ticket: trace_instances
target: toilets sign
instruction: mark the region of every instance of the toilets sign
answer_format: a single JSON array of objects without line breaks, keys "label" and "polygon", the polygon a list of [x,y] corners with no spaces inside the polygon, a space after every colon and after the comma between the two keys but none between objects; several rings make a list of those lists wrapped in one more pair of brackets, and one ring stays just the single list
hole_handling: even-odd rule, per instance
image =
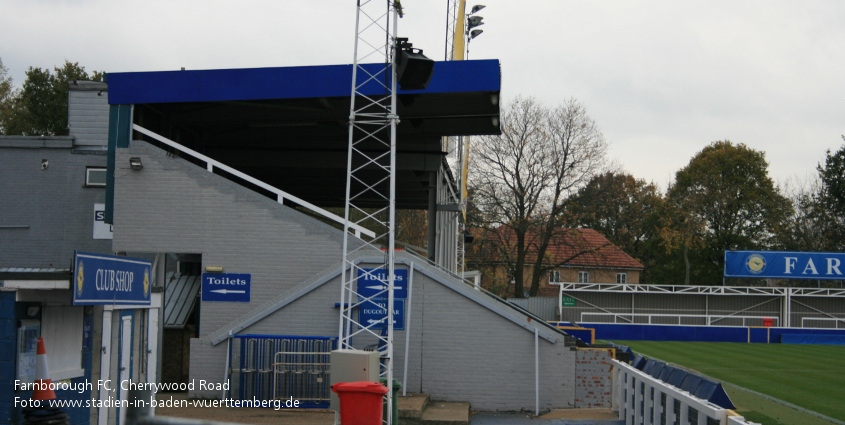
[{"label": "toilets sign", "polygon": [[845,280],[845,253],[823,253],[772,251],[725,251],[725,277],[762,278],[787,279],[838,280]]},{"label": "toilets sign", "polygon": [[[387,282],[387,271],[383,268],[363,268],[358,269],[357,292],[361,298],[370,298],[375,296],[380,292],[386,290]],[[408,269],[394,269],[395,276],[394,281],[394,299],[406,299],[408,296]],[[377,298],[387,298],[386,292],[378,295]]]},{"label": "toilets sign", "polygon": [[202,273],[201,298],[203,302],[250,302],[251,274],[217,273]]}]

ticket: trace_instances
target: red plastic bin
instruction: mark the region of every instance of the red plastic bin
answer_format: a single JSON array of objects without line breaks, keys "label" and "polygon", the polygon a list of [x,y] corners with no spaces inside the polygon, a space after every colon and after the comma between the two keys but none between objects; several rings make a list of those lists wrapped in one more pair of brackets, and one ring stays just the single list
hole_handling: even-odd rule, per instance
[{"label": "red plastic bin", "polygon": [[387,387],[376,382],[362,381],[357,382],[342,382],[332,385],[332,391],[338,394],[340,405],[340,411],[341,423],[345,425],[382,425],[383,403],[383,396],[389,391]]},{"label": "red plastic bin", "polygon": [[773,325],[773,318],[763,318],[763,326],[766,327],[772,327]]}]

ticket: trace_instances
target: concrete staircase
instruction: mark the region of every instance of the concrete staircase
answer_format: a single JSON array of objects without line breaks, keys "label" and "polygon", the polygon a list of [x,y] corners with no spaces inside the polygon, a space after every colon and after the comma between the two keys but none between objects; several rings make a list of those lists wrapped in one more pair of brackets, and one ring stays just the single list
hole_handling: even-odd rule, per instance
[{"label": "concrete staircase", "polygon": [[397,404],[399,420],[400,425],[469,425],[470,421],[470,404],[467,402],[452,402],[430,401],[428,394],[415,394],[398,397]]}]

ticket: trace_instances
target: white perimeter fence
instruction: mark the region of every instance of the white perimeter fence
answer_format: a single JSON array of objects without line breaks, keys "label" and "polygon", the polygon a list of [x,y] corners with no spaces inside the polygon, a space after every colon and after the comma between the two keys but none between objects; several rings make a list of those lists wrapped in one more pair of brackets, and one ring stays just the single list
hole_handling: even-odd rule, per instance
[{"label": "white perimeter fence", "polygon": [[715,405],[705,400],[695,397],[687,392],[656,379],[624,363],[614,360],[613,379],[613,410],[619,412],[619,417],[628,425],[729,425],[755,424],[747,421],[741,416],[730,416],[734,413]]}]

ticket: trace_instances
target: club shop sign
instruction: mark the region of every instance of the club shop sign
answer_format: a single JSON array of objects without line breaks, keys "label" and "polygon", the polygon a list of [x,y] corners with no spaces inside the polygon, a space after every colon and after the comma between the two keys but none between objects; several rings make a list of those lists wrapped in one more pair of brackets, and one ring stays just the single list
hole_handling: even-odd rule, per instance
[{"label": "club shop sign", "polygon": [[789,279],[834,280],[845,280],[845,253],[823,253],[801,252],[771,251],[725,251],[725,277],[762,278]]},{"label": "club shop sign", "polygon": [[150,261],[128,257],[82,252],[77,251],[74,256],[72,281],[73,289],[73,305],[106,305],[111,304],[134,305],[150,305],[151,273],[152,266]]}]

